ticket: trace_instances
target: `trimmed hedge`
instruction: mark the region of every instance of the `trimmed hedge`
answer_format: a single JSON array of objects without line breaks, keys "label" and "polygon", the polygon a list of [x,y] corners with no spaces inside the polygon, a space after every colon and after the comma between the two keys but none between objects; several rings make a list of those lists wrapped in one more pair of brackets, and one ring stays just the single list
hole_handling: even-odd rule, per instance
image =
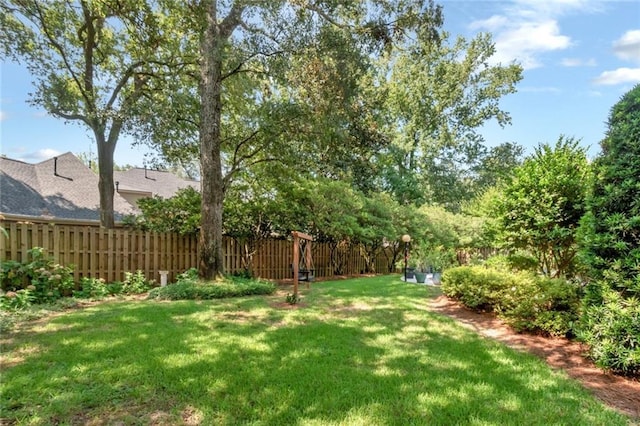
[{"label": "trimmed hedge", "polygon": [[443,275],[442,290],[446,295],[458,300],[466,306],[475,310],[496,312],[501,319],[518,331],[526,331],[557,336],[573,335],[578,321],[581,289],[571,282],[560,279],[551,279],[528,272],[506,272],[481,266],[449,268]]}]

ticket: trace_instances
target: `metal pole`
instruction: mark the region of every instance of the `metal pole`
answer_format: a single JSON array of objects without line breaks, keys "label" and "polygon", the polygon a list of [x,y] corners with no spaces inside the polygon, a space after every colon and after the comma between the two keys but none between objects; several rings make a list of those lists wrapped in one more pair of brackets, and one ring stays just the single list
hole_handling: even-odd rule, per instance
[{"label": "metal pole", "polygon": [[404,281],[407,282],[407,270],[408,252],[408,242],[405,242],[404,259]]}]

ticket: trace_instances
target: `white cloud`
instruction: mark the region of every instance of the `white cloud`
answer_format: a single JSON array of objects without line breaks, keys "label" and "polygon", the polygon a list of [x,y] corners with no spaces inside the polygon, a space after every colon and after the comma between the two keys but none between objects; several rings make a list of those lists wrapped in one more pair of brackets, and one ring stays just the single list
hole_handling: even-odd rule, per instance
[{"label": "white cloud", "polygon": [[509,22],[506,16],[498,15],[494,15],[489,18],[485,20],[474,21],[469,25],[470,29],[475,30],[481,29],[492,32],[496,31],[507,25]]},{"label": "white cloud", "polygon": [[46,149],[42,149],[22,155],[22,158],[19,159],[26,162],[40,162],[54,157],[63,154],[55,149],[47,148]]},{"label": "white cloud", "polygon": [[640,68],[628,68],[624,67],[611,71],[604,71],[597,77],[593,81],[594,84],[599,85],[614,85],[626,83],[636,83],[640,82]]},{"label": "white cloud", "polygon": [[490,31],[494,36],[496,54],[491,59],[491,63],[509,63],[515,61],[520,63],[526,70],[543,66],[540,56],[547,52],[567,49],[574,44],[568,35],[563,34],[558,23],[558,19],[565,14],[574,12],[585,13],[590,13],[600,10],[602,2],[591,0],[516,0],[506,5],[501,14],[494,15],[487,19],[473,22],[469,27],[473,30]]},{"label": "white cloud", "polygon": [[580,67],[585,66],[592,67],[597,65],[596,59],[592,58],[586,60],[578,58],[563,58],[561,61],[561,65],[567,67]]},{"label": "white cloud", "polygon": [[614,52],[618,58],[634,62],[640,62],[640,30],[629,30],[622,37],[613,43],[613,48]]},{"label": "white cloud", "polygon": [[505,30],[497,36],[495,44],[496,52],[494,59],[497,62],[507,63],[515,60],[520,63],[526,69],[530,69],[542,66],[541,62],[538,58],[539,54],[544,52],[565,49],[571,45],[571,39],[567,36],[561,35],[556,21],[546,21],[542,22],[532,22],[522,23],[516,27]]},{"label": "white cloud", "polygon": [[4,111],[0,110],[0,122],[4,121],[7,117],[6,113]]},{"label": "white cloud", "polygon": [[575,11],[585,13],[593,13],[603,10],[603,2],[594,0],[516,0],[513,10],[517,14],[523,17],[535,18],[542,16],[558,16]]}]

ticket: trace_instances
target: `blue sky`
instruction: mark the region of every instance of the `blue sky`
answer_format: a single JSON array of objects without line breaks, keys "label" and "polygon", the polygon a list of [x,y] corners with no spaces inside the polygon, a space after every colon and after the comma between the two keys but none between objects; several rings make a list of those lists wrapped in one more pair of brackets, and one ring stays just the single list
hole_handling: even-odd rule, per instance
[{"label": "blue sky", "polygon": [[[640,82],[640,1],[555,0],[465,1],[439,1],[444,6],[445,28],[452,36],[461,35],[469,38],[481,31],[492,32],[497,51],[493,59],[494,63],[516,61],[524,67],[524,78],[518,85],[518,92],[504,98],[500,105],[512,115],[512,125],[503,129],[492,123],[480,130],[490,147],[508,141],[522,144],[530,153],[539,143],[554,143],[561,134],[581,139],[591,158],[599,153],[599,143],[604,136],[609,111],[621,96]],[[29,162],[37,162],[65,152],[97,152],[89,131],[77,124],[67,124],[26,103],[32,80],[26,69],[18,65],[2,61],[0,71],[0,153],[9,157]],[[131,139],[125,137],[120,140],[115,153],[115,164],[143,166],[146,149],[131,146]]]}]

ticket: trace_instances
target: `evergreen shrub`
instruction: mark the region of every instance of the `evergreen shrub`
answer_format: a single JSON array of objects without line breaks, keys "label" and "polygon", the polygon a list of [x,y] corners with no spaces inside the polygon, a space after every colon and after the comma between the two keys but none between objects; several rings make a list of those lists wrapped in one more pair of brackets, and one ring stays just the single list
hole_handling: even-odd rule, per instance
[{"label": "evergreen shrub", "polygon": [[517,330],[558,336],[572,335],[579,316],[581,289],[575,283],[562,279],[552,279],[529,272],[510,272],[480,266],[468,267],[464,266],[447,270],[443,275],[442,290],[448,296],[458,300],[471,309],[497,312],[500,318]]}]

